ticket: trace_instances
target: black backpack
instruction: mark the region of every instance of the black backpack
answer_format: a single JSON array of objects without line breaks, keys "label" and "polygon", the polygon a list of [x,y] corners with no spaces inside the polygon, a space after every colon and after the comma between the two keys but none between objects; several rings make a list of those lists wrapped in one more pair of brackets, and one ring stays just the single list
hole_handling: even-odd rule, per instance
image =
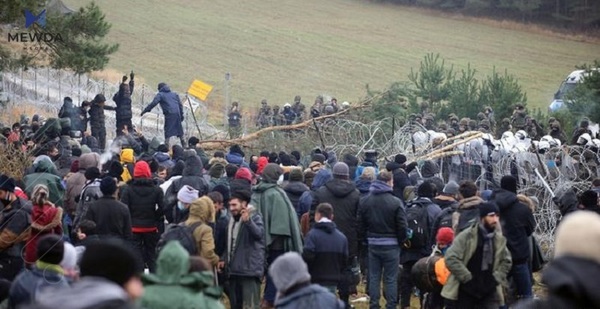
[{"label": "black backpack", "polygon": [[452,218],[456,208],[452,206],[448,206],[447,208],[443,209],[439,216],[440,216],[438,229],[444,227],[452,228]]},{"label": "black backpack", "polygon": [[427,210],[428,205],[430,204],[417,201],[412,201],[408,203],[406,210],[407,224],[408,229],[412,230],[412,237],[410,237],[405,244],[406,249],[422,249],[429,246],[429,237],[430,233],[429,226],[429,218]]},{"label": "black backpack", "polygon": [[184,223],[176,224],[170,224],[166,227],[165,231],[160,238],[157,244],[156,249],[157,255],[161,251],[164,246],[170,241],[178,241],[188,252],[190,256],[194,256],[198,255],[198,249],[193,234],[194,230],[200,226],[203,222],[198,222],[188,226],[184,225]]}]

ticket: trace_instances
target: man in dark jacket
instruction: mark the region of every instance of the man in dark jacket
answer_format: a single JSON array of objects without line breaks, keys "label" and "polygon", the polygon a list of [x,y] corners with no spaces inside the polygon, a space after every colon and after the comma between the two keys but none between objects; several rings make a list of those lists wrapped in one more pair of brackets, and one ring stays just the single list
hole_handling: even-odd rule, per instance
[{"label": "man in dark jacket", "polygon": [[334,217],[333,208],[330,204],[324,203],[317,207],[315,215],[315,223],[305,238],[305,243],[302,256],[308,267],[309,273],[311,274],[312,282],[328,288],[334,295],[336,288],[342,280],[348,261],[348,242],[345,236],[337,230],[335,223],[332,221]]},{"label": "man in dark jacket", "polygon": [[96,201],[89,205],[89,209],[86,214],[85,219],[95,222],[97,226],[97,234],[101,237],[115,237],[127,241],[132,240],[131,217],[127,206],[116,199],[118,192],[117,184],[114,178],[107,176],[101,180],[100,187],[103,196]]},{"label": "man in dark jacket", "polygon": [[98,141],[98,145],[101,150],[104,150],[106,146],[106,136],[105,117],[104,110],[113,110],[116,108],[109,106],[105,105],[106,97],[102,94],[97,94],[91,103],[91,106],[89,112],[90,118],[91,131],[91,135],[95,137]]},{"label": "man in dark jacket", "polygon": [[406,156],[401,154],[399,154],[394,157],[394,161],[387,164],[386,167],[387,170],[393,173],[393,194],[404,202],[404,189],[411,184],[409,177],[405,170]]},{"label": "man in dark jacket", "polygon": [[[431,233],[435,219],[441,212],[440,207],[431,201],[437,195],[437,189],[435,183],[428,181],[424,181],[417,189],[417,198],[409,203],[406,208],[407,214],[407,219],[412,207],[418,207],[425,208],[427,215],[425,218],[428,222],[418,222],[422,226],[427,226],[428,231],[423,232],[428,236],[424,246],[415,248],[414,246],[405,248],[401,251],[400,262],[403,266],[403,270],[400,277],[401,282],[400,287],[400,296],[401,308],[405,308],[410,307],[410,298],[414,285],[411,274],[412,268],[418,260],[431,254],[432,247],[435,243],[435,237],[431,237]],[[417,232],[413,231],[413,236]]]},{"label": "man in dark jacket", "polygon": [[118,92],[113,95],[113,100],[116,104],[116,134],[119,135],[123,134],[123,129],[127,128],[127,130],[133,130],[132,120],[132,115],[131,104],[132,102],[131,97],[133,93],[134,87],[134,75],[133,70],[130,74],[130,80],[128,84],[126,83],[127,79],[127,76],[123,76]]},{"label": "man in dark jacket", "polygon": [[7,280],[12,281],[16,276],[24,267],[24,260],[21,253],[24,249],[25,242],[28,238],[28,232],[31,222],[30,216],[32,209],[31,203],[16,196],[15,193],[15,182],[13,178],[0,174],[0,202],[3,208],[0,215],[0,239],[3,239],[0,243],[0,278]]},{"label": "man in dark jacket", "polygon": [[579,197],[579,208],[583,209],[583,210],[595,212],[595,213],[600,214],[600,208],[598,204],[598,195],[596,191],[590,190],[589,190],[582,192],[582,193]]},{"label": "man in dark jacket", "polygon": [[164,213],[168,222],[173,223],[178,223],[178,218],[173,217],[174,212],[176,217],[179,217],[181,210],[177,208],[177,195],[179,191],[183,186],[187,185],[199,191],[197,196],[202,196],[208,194],[208,185],[202,174],[203,168],[202,161],[198,156],[194,155],[185,159],[185,167],[182,174],[182,177],[174,181],[165,193]]},{"label": "man in dark jacket", "polygon": [[300,198],[304,192],[311,190],[304,183],[304,178],[303,174],[301,170],[297,168],[293,168],[289,173],[289,181],[287,185],[283,189],[290,200],[298,216],[299,221],[303,213],[299,208],[299,204]]},{"label": "man in dark jacket", "polygon": [[[348,241],[349,259],[348,265],[351,265],[353,260],[358,257],[358,210],[360,195],[355,186],[354,182],[350,180],[349,169],[348,165],[342,162],[337,162],[332,169],[333,179],[329,181],[322,187],[315,192],[310,212],[313,216],[317,206],[321,203],[328,203],[332,205],[336,215],[333,221],[341,232],[345,235]],[[351,286],[348,279],[339,286],[340,298],[344,303],[348,304]],[[350,269],[348,267],[345,272],[350,273]],[[311,225],[315,220],[311,219]]]},{"label": "man in dark jacket", "polygon": [[260,294],[261,280],[264,274],[265,258],[265,252],[266,248],[263,222],[261,214],[257,211],[249,204],[251,196],[250,192],[242,191],[233,192],[229,204],[229,208],[232,216],[229,221],[226,253],[223,260],[226,262],[219,262],[219,271],[222,271],[226,263],[230,277],[229,282],[229,298],[232,309],[253,308],[258,308],[260,301]]},{"label": "man in dark jacket", "polygon": [[368,272],[369,276],[368,287],[371,308],[378,307],[380,299],[380,284],[383,276],[386,304],[386,308],[396,308],[398,301],[398,291],[397,282],[399,268],[400,246],[406,239],[406,216],[403,202],[393,195],[393,174],[388,171],[382,171],[371,185],[370,194],[361,200],[359,216],[361,221],[360,230],[361,239],[366,239],[368,244]]},{"label": "man in dark jacket", "polygon": [[163,204],[164,198],[163,191],[154,183],[148,163],[144,161],[138,161],[134,168],[133,179],[125,186],[120,195],[121,202],[127,205],[131,217],[132,233],[132,244],[139,254],[140,264],[147,266],[150,272],[154,272],[156,268],[156,246],[160,237],[157,225],[158,220],[164,220],[163,213]]},{"label": "man in dark jacket", "polygon": [[517,197],[517,179],[511,175],[502,177],[501,182],[501,189],[495,190],[492,196],[492,201],[496,203],[500,211],[500,220],[503,234],[506,238],[508,248],[511,254],[513,263],[509,276],[512,280],[515,288],[516,298],[521,299],[533,298],[532,285],[532,278],[529,260],[531,256],[529,244],[529,238],[532,234],[536,226],[535,220],[529,207],[519,201]]},{"label": "man in dark jacket", "polygon": [[447,227],[452,228],[452,217],[455,210],[457,209],[458,205],[456,198],[458,194],[459,185],[454,181],[450,181],[445,185],[441,194],[435,197],[432,201],[439,206],[442,211],[436,218],[434,222],[430,237],[435,238],[439,229],[442,227]]},{"label": "man in dark jacket", "polygon": [[183,129],[182,124],[184,117],[183,107],[179,95],[176,93],[171,91],[170,86],[162,82],[158,84],[158,91],[159,91],[153,100],[141,113],[142,117],[146,113],[151,111],[159,102],[165,118],[164,125],[165,142],[168,142],[170,137],[176,137],[181,139],[183,136]]},{"label": "man in dark jacket", "polygon": [[69,97],[65,97],[63,101],[63,105],[60,110],[58,116],[60,118],[66,118],[70,120],[71,124],[71,129],[76,131],[75,127],[79,119],[78,118],[78,112],[76,108],[73,104],[73,100]]},{"label": "man in dark jacket", "polygon": [[457,208],[452,217],[452,225],[455,235],[457,235],[463,230],[467,228],[479,219],[479,211],[477,207],[485,201],[478,196],[478,189],[476,185],[472,180],[462,181],[459,187],[459,203]]}]

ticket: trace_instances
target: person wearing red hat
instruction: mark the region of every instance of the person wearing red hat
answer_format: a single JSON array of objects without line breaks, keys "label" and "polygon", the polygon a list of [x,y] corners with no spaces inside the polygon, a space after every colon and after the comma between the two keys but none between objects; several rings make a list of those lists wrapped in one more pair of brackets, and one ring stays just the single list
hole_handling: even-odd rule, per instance
[{"label": "person wearing red hat", "polygon": [[131,242],[138,253],[138,258],[148,267],[151,272],[155,272],[156,248],[160,236],[158,230],[157,223],[163,216],[163,205],[164,195],[162,190],[152,179],[151,169],[146,161],[138,161],[134,167],[133,178],[122,191],[120,199],[123,203],[127,205],[131,216],[133,237]]}]

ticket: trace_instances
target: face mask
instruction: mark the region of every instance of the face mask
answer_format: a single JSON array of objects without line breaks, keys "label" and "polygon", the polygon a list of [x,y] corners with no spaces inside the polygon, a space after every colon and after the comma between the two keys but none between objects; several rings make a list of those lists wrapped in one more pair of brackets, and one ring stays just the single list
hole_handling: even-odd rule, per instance
[{"label": "face mask", "polygon": [[180,200],[179,202],[178,200],[177,207],[179,210],[184,210],[185,208],[184,202],[183,204]]},{"label": "face mask", "polygon": [[449,247],[444,247],[446,248],[441,249],[442,255],[445,255],[447,250]]}]

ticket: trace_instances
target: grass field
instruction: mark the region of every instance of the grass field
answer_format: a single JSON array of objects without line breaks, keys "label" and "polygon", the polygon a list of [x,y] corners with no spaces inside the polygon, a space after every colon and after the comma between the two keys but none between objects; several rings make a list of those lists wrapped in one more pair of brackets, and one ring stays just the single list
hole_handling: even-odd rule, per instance
[{"label": "grass field", "polygon": [[[231,98],[249,106],[257,106],[262,98],[268,98],[272,105],[291,101],[296,94],[302,95],[305,104],[311,104],[318,93],[335,95],[339,101],[355,101],[365,94],[365,83],[379,90],[394,81],[406,80],[411,67],[417,67],[423,56],[430,52],[439,53],[457,68],[465,68],[469,62],[478,70],[480,79],[495,67],[501,71],[507,69],[518,77],[528,95],[530,106],[546,108],[561,81],[575,66],[600,57],[600,44],[580,42],[537,30],[527,31],[528,27],[509,27],[503,24],[431,13],[414,8],[374,3],[364,0],[255,0],[237,1],[131,0],[125,1],[103,0],[98,2],[113,26],[108,40],[120,43],[120,50],[111,58],[110,68],[125,72],[132,68],[151,85],[166,80],[177,91],[184,92],[195,77],[216,86],[210,100],[215,104],[222,104],[224,96],[224,73],[231,72],[230,92]],[[67,4],[75,7],[87,1],[66,0]]]}]

